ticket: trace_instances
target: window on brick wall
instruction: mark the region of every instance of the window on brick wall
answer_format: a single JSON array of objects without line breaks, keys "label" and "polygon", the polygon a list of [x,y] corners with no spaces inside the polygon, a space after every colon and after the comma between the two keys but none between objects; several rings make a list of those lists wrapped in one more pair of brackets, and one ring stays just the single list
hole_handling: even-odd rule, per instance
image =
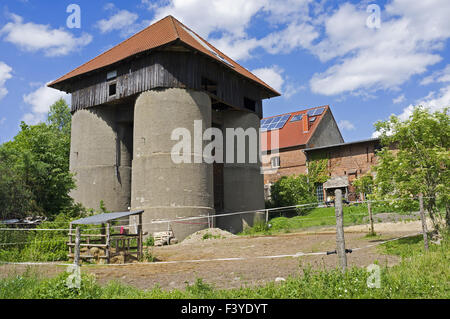
[{"label": "window on brick wall", "polygon": [[272,168],[276,168],[280,167],[280,157],[278,156],[276,157],[272,157],[271,160],[271,166]]},{"label": "window on brick wall", "polygon": [[318,202],[322,202],[324,201],[323,188],[323,184],[321,183],[316,185],[316,194],[317,200]]}]

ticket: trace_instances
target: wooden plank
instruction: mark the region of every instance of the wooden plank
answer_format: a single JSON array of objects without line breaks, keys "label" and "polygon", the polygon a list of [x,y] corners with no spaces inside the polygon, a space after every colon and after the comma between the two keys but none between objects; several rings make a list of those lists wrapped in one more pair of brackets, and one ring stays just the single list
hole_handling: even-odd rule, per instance
[{"label": "wooden plank", "polygon": [[256,101],[256,113],[261,115],[261,99],[266,95],[265,90],[251,81],[236,74],[219,63],[213,62],[203,56],[182,52],[169,52],[155,52],[150,56],[144,56],[117,66],[118,74],[116,79],[117,85],[117,97],[110,99],[108,95],[108,89],[106,77],[107,70],[87,76],[72,84],[72,111],[104,104],[109,101],[132,96],[138,93],[157,88],[188,88],[198,90],[202,89],[200,84],[202,76],[218,82],[217,97],[235,107],[244,109],[244,96]]}]

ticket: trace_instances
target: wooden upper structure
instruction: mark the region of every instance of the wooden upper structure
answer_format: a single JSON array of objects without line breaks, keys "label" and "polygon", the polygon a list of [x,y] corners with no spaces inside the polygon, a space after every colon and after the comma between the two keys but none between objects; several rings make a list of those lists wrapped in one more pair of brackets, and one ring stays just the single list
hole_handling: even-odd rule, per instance
[{"label": "wooden upper structure", "polygon": [[262,116],[262,100],[281,95],[253,74],[228,57],[173,17],[167,16],[109,50],[100,55],[49,84],[50,87],[72,94],[72,112],[81,109],[116,101],[155,88],[185,88],[205,91],[212,97],[213,105],[219,108],[224,107],[230,107],[252,111]]}]

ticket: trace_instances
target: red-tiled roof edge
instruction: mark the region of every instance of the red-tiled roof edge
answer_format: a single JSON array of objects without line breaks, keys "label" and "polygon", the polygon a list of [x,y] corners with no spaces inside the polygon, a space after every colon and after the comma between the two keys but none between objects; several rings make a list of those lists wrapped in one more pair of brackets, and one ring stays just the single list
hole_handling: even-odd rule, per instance
[{"label": "red-tiled roof edge", "polygon": [[[170,15],[167,16],[150,25],[134,34],[128,38],[109,49],[103,52],[79,66],[57,79],[47,85],[47,86],[51,87],[53,85],[58,83],[65,77],[69,74],[81,68],[93,60],[94,60],[109,52],[114,49],[123,45],[128,42],[133,38],[147,30],[147,29],[164,20],[170,18],[174,18]],[[105,65],[105,66],[92,70],[88,72],[77,75],[75,76],[79,76],[96,70],[109,66]],[[123,61],[121,60],[110,64],[111,65],[118,62]],[[64,79],[65,81],[73,77],[69,77],[65,79]],[[178,34],[175,27],[174,28],[175,32]],[[179,35],[178,38],[176,39],[179,39]],[[123,60],[126,59],[125,57]]]},{"label": "red-tiled roof edge", "polygon": [[330,105],[323,105],[321,106],[313,107],[301,110],[300,111],[288,112],[281,114],[274,115],[267,117],[262,118],[262,120],[271,118],[281,116],[288,115],[288,114],[292,116],[292,115],[296,115],[301,113],[302,112],[306,112],[310,110],[321,108],[329,108],[331,110],[329,106]]},{"label": "red-tiled roof edge", "polygon": [[[294,144],[284,147],[280,147],[278,150],[305,145],[305,147],[309,143],[315,132],[319,126],[327,111],[328,112],[329,111],[334,121],[335,121],[334,117],[331,111],[331,107],[328,105],[321,105],[323,106],[319,106],[305,109],[298,111],[293,112],[289,112],[268,117],[262,119],[266,119],[274,117],[277,117],[285,115],[290,115],[290,117],[286,123],[287,126],[289,124],[288,123],[292,116],[298,115],[299,114],[303,114],[310,110],[321,108],[325,108],[325,109],[321,115],[317,116],[318,120],[314,126],[311,131],[308,131],[307,136],[307,138],[305,142],[300,144]],[[264,151],[269,151],[267,152],[274,151],[271,149],[267,149]],[[263,134],[268,134],[267,130],[266,132],[263,132]],[[339,133],[342,137],[340,130],[339,129]],[[281,130],[285,129],[283,127]]]}]

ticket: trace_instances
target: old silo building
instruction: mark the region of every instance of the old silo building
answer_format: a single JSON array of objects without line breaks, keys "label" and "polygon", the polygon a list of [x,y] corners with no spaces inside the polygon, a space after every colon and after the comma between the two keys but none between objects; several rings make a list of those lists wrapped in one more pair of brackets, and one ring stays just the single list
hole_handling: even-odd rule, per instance
[{"label": "old silo building", "polygon": [[[203,161],[193,161],[201,155],[192,150],[193,163],[175,164],[171,159],[171,149],[176,142],[170,138],[175,128],[187,128],[194,138],[194,121],[202,121],[203,131],[209,127],[226,128],[259,128],[262,115],[262,99],[280,96],[277,92],[244,68],[219,51],[173,17],[168,16],[53,82],[49,86],[72,94],[72,139],[70,159],[70,169],[76,173],[77,187],[72,194],[74,199],[89,208],[98,208],[100,200],[104,201],[109,211],[126,211],[130,208],[146,210],[143,217],[144,231],[150,232],[167,230],[167,224],[149,224],[155,220],[174,219],[192,216],[203,216],[264,208],[263,176],[260,172],[260,163],[218,163],[208,164]],[[205,223],[175,223],[171,225],[176,237],[181,240],[189,234],[206,227]],[[217,225],[238,232],[245,220],[218,218]]]}]

